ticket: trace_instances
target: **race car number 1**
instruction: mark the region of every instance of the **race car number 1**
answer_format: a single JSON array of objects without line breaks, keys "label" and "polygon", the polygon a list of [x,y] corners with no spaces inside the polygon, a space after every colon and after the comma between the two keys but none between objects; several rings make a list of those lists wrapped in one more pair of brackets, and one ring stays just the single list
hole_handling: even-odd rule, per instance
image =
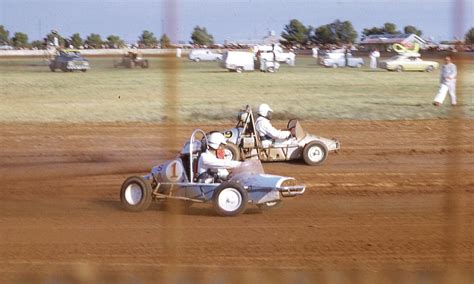
[{"label": "race car number 1", "polygon": [[173,161],[167,165],[166,172],[166,176],[168,180],[173,181],[175,182],[180,180],[183,174],[183,169],[184,171],[182,164],[175,161]]}]

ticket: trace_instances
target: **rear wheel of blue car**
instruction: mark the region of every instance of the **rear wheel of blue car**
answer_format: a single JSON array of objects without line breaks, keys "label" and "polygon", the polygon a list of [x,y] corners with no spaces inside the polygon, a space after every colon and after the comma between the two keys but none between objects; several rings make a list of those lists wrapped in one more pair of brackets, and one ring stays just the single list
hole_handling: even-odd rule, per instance
[{"label": "rear wheel of blue car", "polygon": [[146,210],[150,206],[152,199],[152,190],[151,185],[149,181],[139,176],[132,176],[125,180],[126,181],[122,184],[120,196],[122,206],[129,211],[138,212]]},{"label": "rear wheel of blue car", "polygon": [[326,146],[319,142],[315,141],[308,143],[304,148],[303,154],[303,158],[306,164],[311,165],[318,165],[322,163],[326,160],[328,151],[327,150]]},{"label": "rear wheel of blue car", "polygon": [[225,182],[215,189],[213,196],[213,203],[214,209],[218,215],[223,216],[235,216],[240,214],[244,212],[247,206],[248,202],[248,195],[246,190],[242,186],[237,183],[231,182]]}]

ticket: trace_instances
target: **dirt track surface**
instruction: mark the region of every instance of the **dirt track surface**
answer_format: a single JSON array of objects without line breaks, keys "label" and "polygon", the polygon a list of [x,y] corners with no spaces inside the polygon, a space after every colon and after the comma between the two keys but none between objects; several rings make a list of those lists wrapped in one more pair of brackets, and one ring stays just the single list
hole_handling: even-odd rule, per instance
[{"label": "dirt track surface", "polygon": [[[474,241],[473,233],[474,183],[474,121],[452,123],[445,119],[419,121],[365,122],[344,121],[334,122],[302,122],[308,132],[328,137],[338,137],[342,143],[342,152],[331,154],[323,166],[312,167],[299,163],[266,163],[263,168],[269,173],[292,176],[305,183],[308,189],[303,196],[284,200],[283,208],[263,213],[250,206],[246,213],[235,218],[216,217],[210,204],[193,206],[185,215],[169,212],[156,205],[143,213],[130,213],[121,209],[119,199],[120,185],[127,176],[148,171],[153,165],[174,157],[195,126],[187,125],[174,128],[162,125],[141,124],[77,125],[0,125],[0,176],[1,182],[0,209],[0,279],[14,282],[55,280],[88,281],[95,279],[122,280],[135,282],[157,276],[172,282],[188,277],[206,282],[210,279],[234,280],[246,283],[262,280],[311,283],[312,276],[334,283],[347,283],[343,279],[366,279],[366,273],[353,271],[427,271],[431,273],[400,279],[400,274],[389,274],[386,283],[403,283],[434,279],[442,272],[453,267],[463,272],[452,274],[465,280],[472,276]],[[205,125],[204,130],[224,129],[229,125]],[[342,278],[330,271],[345,271]],[[238,271],[238,278],[228,275]]]}]

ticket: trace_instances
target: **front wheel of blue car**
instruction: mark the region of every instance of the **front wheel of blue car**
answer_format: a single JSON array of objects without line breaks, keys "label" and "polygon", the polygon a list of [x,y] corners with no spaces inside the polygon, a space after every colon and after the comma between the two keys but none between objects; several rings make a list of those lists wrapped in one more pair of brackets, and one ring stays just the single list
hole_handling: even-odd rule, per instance
[{"label": "front wheel of blue car", "polygon": [[240,184],[233,182],[225,182],[215,189],[213,196],[213,203],[214,209],[218,215],[223,216],[235,216],[240,214],[244,212],[247,206],[248,202],[248,196],[247,192]]},{"label": "front wheel of blue car", "polygon": [[122,205],[125,209],[129,211],[138,212],[146,210],[150,206],[152,199],[152,190],[151,185],[149,181],[139,176],[132,176],[125,180],[125,181],[122,185],[121,190],[120,197]]}]

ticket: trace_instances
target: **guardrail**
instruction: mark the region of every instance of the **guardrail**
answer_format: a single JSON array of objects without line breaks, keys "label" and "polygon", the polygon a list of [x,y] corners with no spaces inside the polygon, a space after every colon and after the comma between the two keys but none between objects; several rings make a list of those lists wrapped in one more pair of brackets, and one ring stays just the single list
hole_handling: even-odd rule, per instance
[{"label": "guardrail", "polygon": [[[83,56],[105,56],[115,55],[120,56],[130,51],[136,51],[144,55],[163,55],[176,54],[176,49],[85,49],[80,51]],[[44,56],[48,54],[54,54],[54,50],[0,50],[0,57],[7,57],[36,56]],[[182,56],[186,56],[190,49],[182,49]]]}]

